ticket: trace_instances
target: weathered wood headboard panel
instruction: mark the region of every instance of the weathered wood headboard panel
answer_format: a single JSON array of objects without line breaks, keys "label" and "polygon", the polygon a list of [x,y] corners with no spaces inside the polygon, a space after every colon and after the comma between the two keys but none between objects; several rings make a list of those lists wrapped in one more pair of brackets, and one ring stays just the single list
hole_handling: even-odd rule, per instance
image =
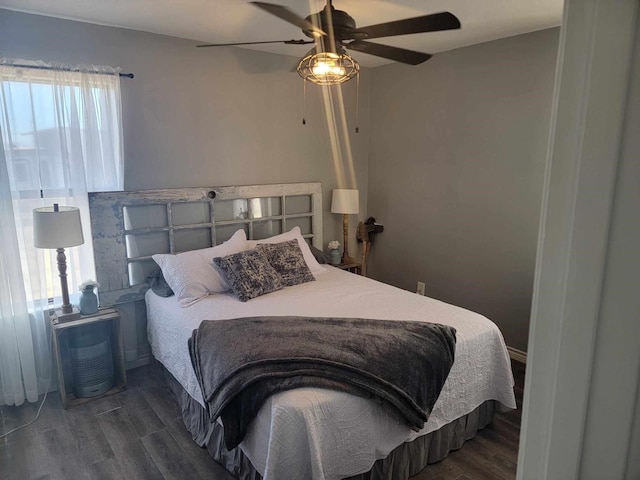
[{"label": "weathered wood headboard panel", "polygon": [[142,299],[147,288],[146,277],[155,267],[150,256],[156,253],[174,253],[216,245],[227,239],[239,228],[244,228],[249,239],[258,239],[284,232],[297,225],[301,227],[304,236],[316,247],[322,248],[322,191],[320,182],[309,183],[216,187],[96,193],[89,194],[89,199],[97,280],[100,284],[100,305],[114,305]]},{"label": "weathered wood headboard panel", "polygon": [[168,189],[125,192],[111,192],[89,193],[89,201],[97,281],[100,283],[99,296],[101,306],[116,306],[121,315],[127,367],[131,368],[149,363],[150,351],[146,338],[146,309],[143,299],[148,286],[146,278],[157,266],[150,257],[156,253],[175,253],[216,245],[226,240],[239,228],[243,228],[249,239],[258,239],[278,234],[300,225],[304,238],[321,250],[323,241],[322,220],[322,190],[320,182],[308,183]]}]

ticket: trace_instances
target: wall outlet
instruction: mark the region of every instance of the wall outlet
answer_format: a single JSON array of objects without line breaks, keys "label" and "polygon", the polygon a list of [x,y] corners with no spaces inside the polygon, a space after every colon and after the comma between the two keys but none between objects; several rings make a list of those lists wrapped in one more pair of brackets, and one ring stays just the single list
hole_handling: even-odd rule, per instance
[{"label": "wall outlet", "polygon": [[425,283],[423,282],[418,281],[417,284],[416,293],[423,296],[425,295]]}]

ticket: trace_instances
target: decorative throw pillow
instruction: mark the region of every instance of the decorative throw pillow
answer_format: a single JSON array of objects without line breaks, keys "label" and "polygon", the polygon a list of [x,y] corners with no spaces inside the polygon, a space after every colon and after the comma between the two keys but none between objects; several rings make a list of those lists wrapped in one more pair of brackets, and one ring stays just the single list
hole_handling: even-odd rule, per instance
[{"label": "decorative throw pillow", "polygon": [[146,277],[153,292],[157,295],[163,297],[167,297],[172,296],[175,294],[167,283],[160,268],[158,268],[157,271]]},{"label": "decorative throw pillow", "polygon": [[303,254],[306,263],[311,271],[314,275],[323,273],[326,271],[317,261],[312,253],[309,245],[304,238],[301,233],[300,227],[296,226],[289,231],[272,237],[255,241],[256,240],[248,240],[247,243],[248,248],[254,248],[259,244],[267,244],[278,243],[291,240],[296,239]]},{"label": "decorative throw pillow", "polygon": [[176,255],[170,254],[158,254],[152,255],[153,260],[159,265],[168,284],[175,294],[180,306],[185,307],[193,304],[212,293],[220,293],[230,290],[223,276],[211,265],[211,258],[225,256],[246,250],[247,246],[245,230],[238,230],[229,240],[217,246],[185,252]]},{"label": "decorative throw pillow", "polygon": [[281,277],[286,286],[291,286],[316,280],[306,263],[297,240],[296,239],[280,243],[270,244],[266,243],[257,245],[255,250],[262,250],[265,254],[270,264]]},{"label": "decorative throw pillow", "polygon": [[214,258],[213,262],[222,273],[230,288],[240,301],[245,302],[251,299],[283,288],[284,284],[281,277],[271,265],[263,251],[254,249],[223,257]]},{"label": "decorative throw pillow", "polygon": [[328,254],[317,248],[312,245],[310,245],[310,249],[314,257],[319,264],[329,264],[330,262],[330,257]]}]

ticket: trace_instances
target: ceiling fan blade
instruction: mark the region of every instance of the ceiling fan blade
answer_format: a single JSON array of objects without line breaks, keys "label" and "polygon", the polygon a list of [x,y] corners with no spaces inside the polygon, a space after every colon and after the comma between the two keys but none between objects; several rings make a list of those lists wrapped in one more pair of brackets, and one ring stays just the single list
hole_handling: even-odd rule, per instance
[{"label": "ceiling fan blade", "polygon": [[316,36],[321,36],[328,35],[323,30],[316,26],[311,22],[299,16],[284,6],[262,2],[253,1],[252,4],[279,18],[288,22]]},{"label": "ceiling fan blade", "polygon": [[457,29],[461,27],[460,22],[457,17],[449,12],[438,13],[379,24],[360,28],[353,30],[353,38],[364,38],[368,39],[419,33]]},{"label": "ceiling fan blade", "polygon": [[431,54],[409,50],[401,48],[362,41],[355,41],[343,44],[345,48],[385,58],[407,64],[414,65],[422,63],[431,58]]},{"label": "ceiling fan blade", "polygon": [[265,44],[273,44],[278,43],[299,45],[315,43],[313,40],[280,40],[278,41],[267,41],[245,42],[228,43],[216,44],[207,44],[197,45],[196,47],[200,48],[205,47],[234,46],[246,45]]}]

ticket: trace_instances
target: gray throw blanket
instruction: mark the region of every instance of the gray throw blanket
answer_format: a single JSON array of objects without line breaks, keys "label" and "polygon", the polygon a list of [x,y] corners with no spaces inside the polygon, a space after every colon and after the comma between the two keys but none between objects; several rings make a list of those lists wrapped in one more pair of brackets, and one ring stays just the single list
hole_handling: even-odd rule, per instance
[{"label": "gray throw blanket", "polygon": [[395,409],[409,426],[417,432],[423,427],[440,393],[454,361],[456,333],[453,327],[423,322],[341,318],[279,317],[251,317],[226,320],[203,321],[188,340],[191,360],[212,420],[222,417],[227,449],[233,449],[242,441],[249,425],[269,396],[288,389],[310,386],[339,390],[365,397],[377,397]]}]

